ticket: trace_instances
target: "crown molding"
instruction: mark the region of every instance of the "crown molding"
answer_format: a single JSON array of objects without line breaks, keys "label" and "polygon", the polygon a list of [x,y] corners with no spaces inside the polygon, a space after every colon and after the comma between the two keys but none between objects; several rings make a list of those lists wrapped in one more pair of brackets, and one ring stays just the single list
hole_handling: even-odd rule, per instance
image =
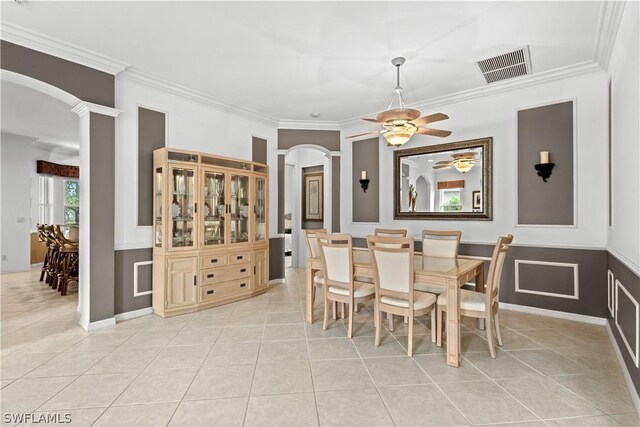
[{"label": "crown molding", "polygon": [[109,74],[116,75],[130,66],[130,64],[102,55],[80,47],[27,29],[19,26],[2,21],[0,24],[0,37],[5,41],[54,56],[98,70]]},{"label": "crown molding", "polygon": [[122,111],[117,109],[101,105],[83,101],[80,101],[71,111],[82,117],[87,114],[91,113],[95,113],[112,117],[117,117]]},{"label": "crown molding", "polygon": [[607,70],[622,17],[625,1],[606,1],[601,4],[597,35],[595,43],[595,52],[594,59],[603,69]]},{"label": "crown molding", "polygon": [[130,81],[154,89],[158,90],[193,101],[226,113],[230,113],[247,118],[260,121],[271,126],[277,125],[278,120],[274,117],[246,108],[241,107],[224,101],[221,101],[203,93],[153,76],[147,74],[131,68],[117,76],[121,79]]},{"label": "crown molding", "polygon": [[[603,71],[599,64],[592,61],[586,61],[584,62],[575,64],[531,75],[519,77],[504,81],[439,97],[408,105],[408,107],[417,109],[421,111],[428,110],[437,107],[470,101],[476,99],[521,89],[529,87],[575,77],[597,73]],[[362,124],[362,118],[358,117],[339,122],[341,128],[346,128]],[[366,117],[378,113],[371,113],[362,117]]]},{"label": "crown molding", "polygon": [[321,130],[340,131],[340,122],[336,121],[328,121],[306,120],[290,120],[282,119],[278,121],[278,129],[306,130]]}]

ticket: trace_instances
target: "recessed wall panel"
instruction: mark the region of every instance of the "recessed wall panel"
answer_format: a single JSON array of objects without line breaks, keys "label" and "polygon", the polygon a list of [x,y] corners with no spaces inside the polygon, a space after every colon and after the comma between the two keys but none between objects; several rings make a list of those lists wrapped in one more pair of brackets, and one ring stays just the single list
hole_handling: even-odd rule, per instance
[{"label": "recessed wall panel", "polygon": [[[574,168],[573,101],[569,101],[550,105],[520,110],[517,114],[517,140],[518,153],[517,166],[518,188],[518,225],[539,225],[570,226],[574,225]],[[535,169],[535,165],[540,163],[540,151],[549,151],[550,163],[554,163],[551,176],[544,182]]]}]

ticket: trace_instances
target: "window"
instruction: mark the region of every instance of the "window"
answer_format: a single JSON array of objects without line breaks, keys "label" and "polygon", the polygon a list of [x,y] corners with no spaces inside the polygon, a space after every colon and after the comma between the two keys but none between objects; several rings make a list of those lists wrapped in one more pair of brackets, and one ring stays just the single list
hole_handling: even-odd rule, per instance
[{"label": "window", "polygon": [[52,177],[39,176],[38,210],[38,222],[41,224],[52,224],[52,203],[53,199],[52,195],[53,181]]},{"label": "window", "polygon": [[64,225],[79,225],[79,181],[69,180],[64,180]]},{"label": "window", "polygon": [[440,192],[440,211],[446,212],[455,211],[462,211],[461,194],[461,189],[441,189]]}]

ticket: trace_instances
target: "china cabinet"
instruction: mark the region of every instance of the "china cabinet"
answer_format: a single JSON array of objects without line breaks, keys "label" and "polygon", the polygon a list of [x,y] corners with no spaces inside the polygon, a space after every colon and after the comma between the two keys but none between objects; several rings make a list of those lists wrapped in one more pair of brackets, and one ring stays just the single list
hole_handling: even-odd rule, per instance
[{"label": "china cabinet", "polygon": [[268,287],[268,166],[259,163],[195,152],[165,148],[154,151],[154,201],[153,312],[164,317],[191,312],[251,297],[266,291]]}]

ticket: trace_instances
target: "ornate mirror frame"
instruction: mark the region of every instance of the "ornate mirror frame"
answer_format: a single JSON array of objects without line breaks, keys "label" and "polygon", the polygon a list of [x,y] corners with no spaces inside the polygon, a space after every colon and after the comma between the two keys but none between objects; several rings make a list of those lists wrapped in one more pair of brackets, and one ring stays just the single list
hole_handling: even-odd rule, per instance
[{"label": "ornate mirror frame", "polygon": [[[394,151],[393,169],[394,173],[393,181],[394,219],[426,220],[492,220],[492,153],[493,137],[486,137],[477,139],[398,150]],[[483,176],[482,191],[482,201],[483,211],[479,212],[401,212],[400,190],[401,174],[400,162],[403,157],[444,152],[456,150],[477,148],[481,146],[483,150],[482,172]]]}]

